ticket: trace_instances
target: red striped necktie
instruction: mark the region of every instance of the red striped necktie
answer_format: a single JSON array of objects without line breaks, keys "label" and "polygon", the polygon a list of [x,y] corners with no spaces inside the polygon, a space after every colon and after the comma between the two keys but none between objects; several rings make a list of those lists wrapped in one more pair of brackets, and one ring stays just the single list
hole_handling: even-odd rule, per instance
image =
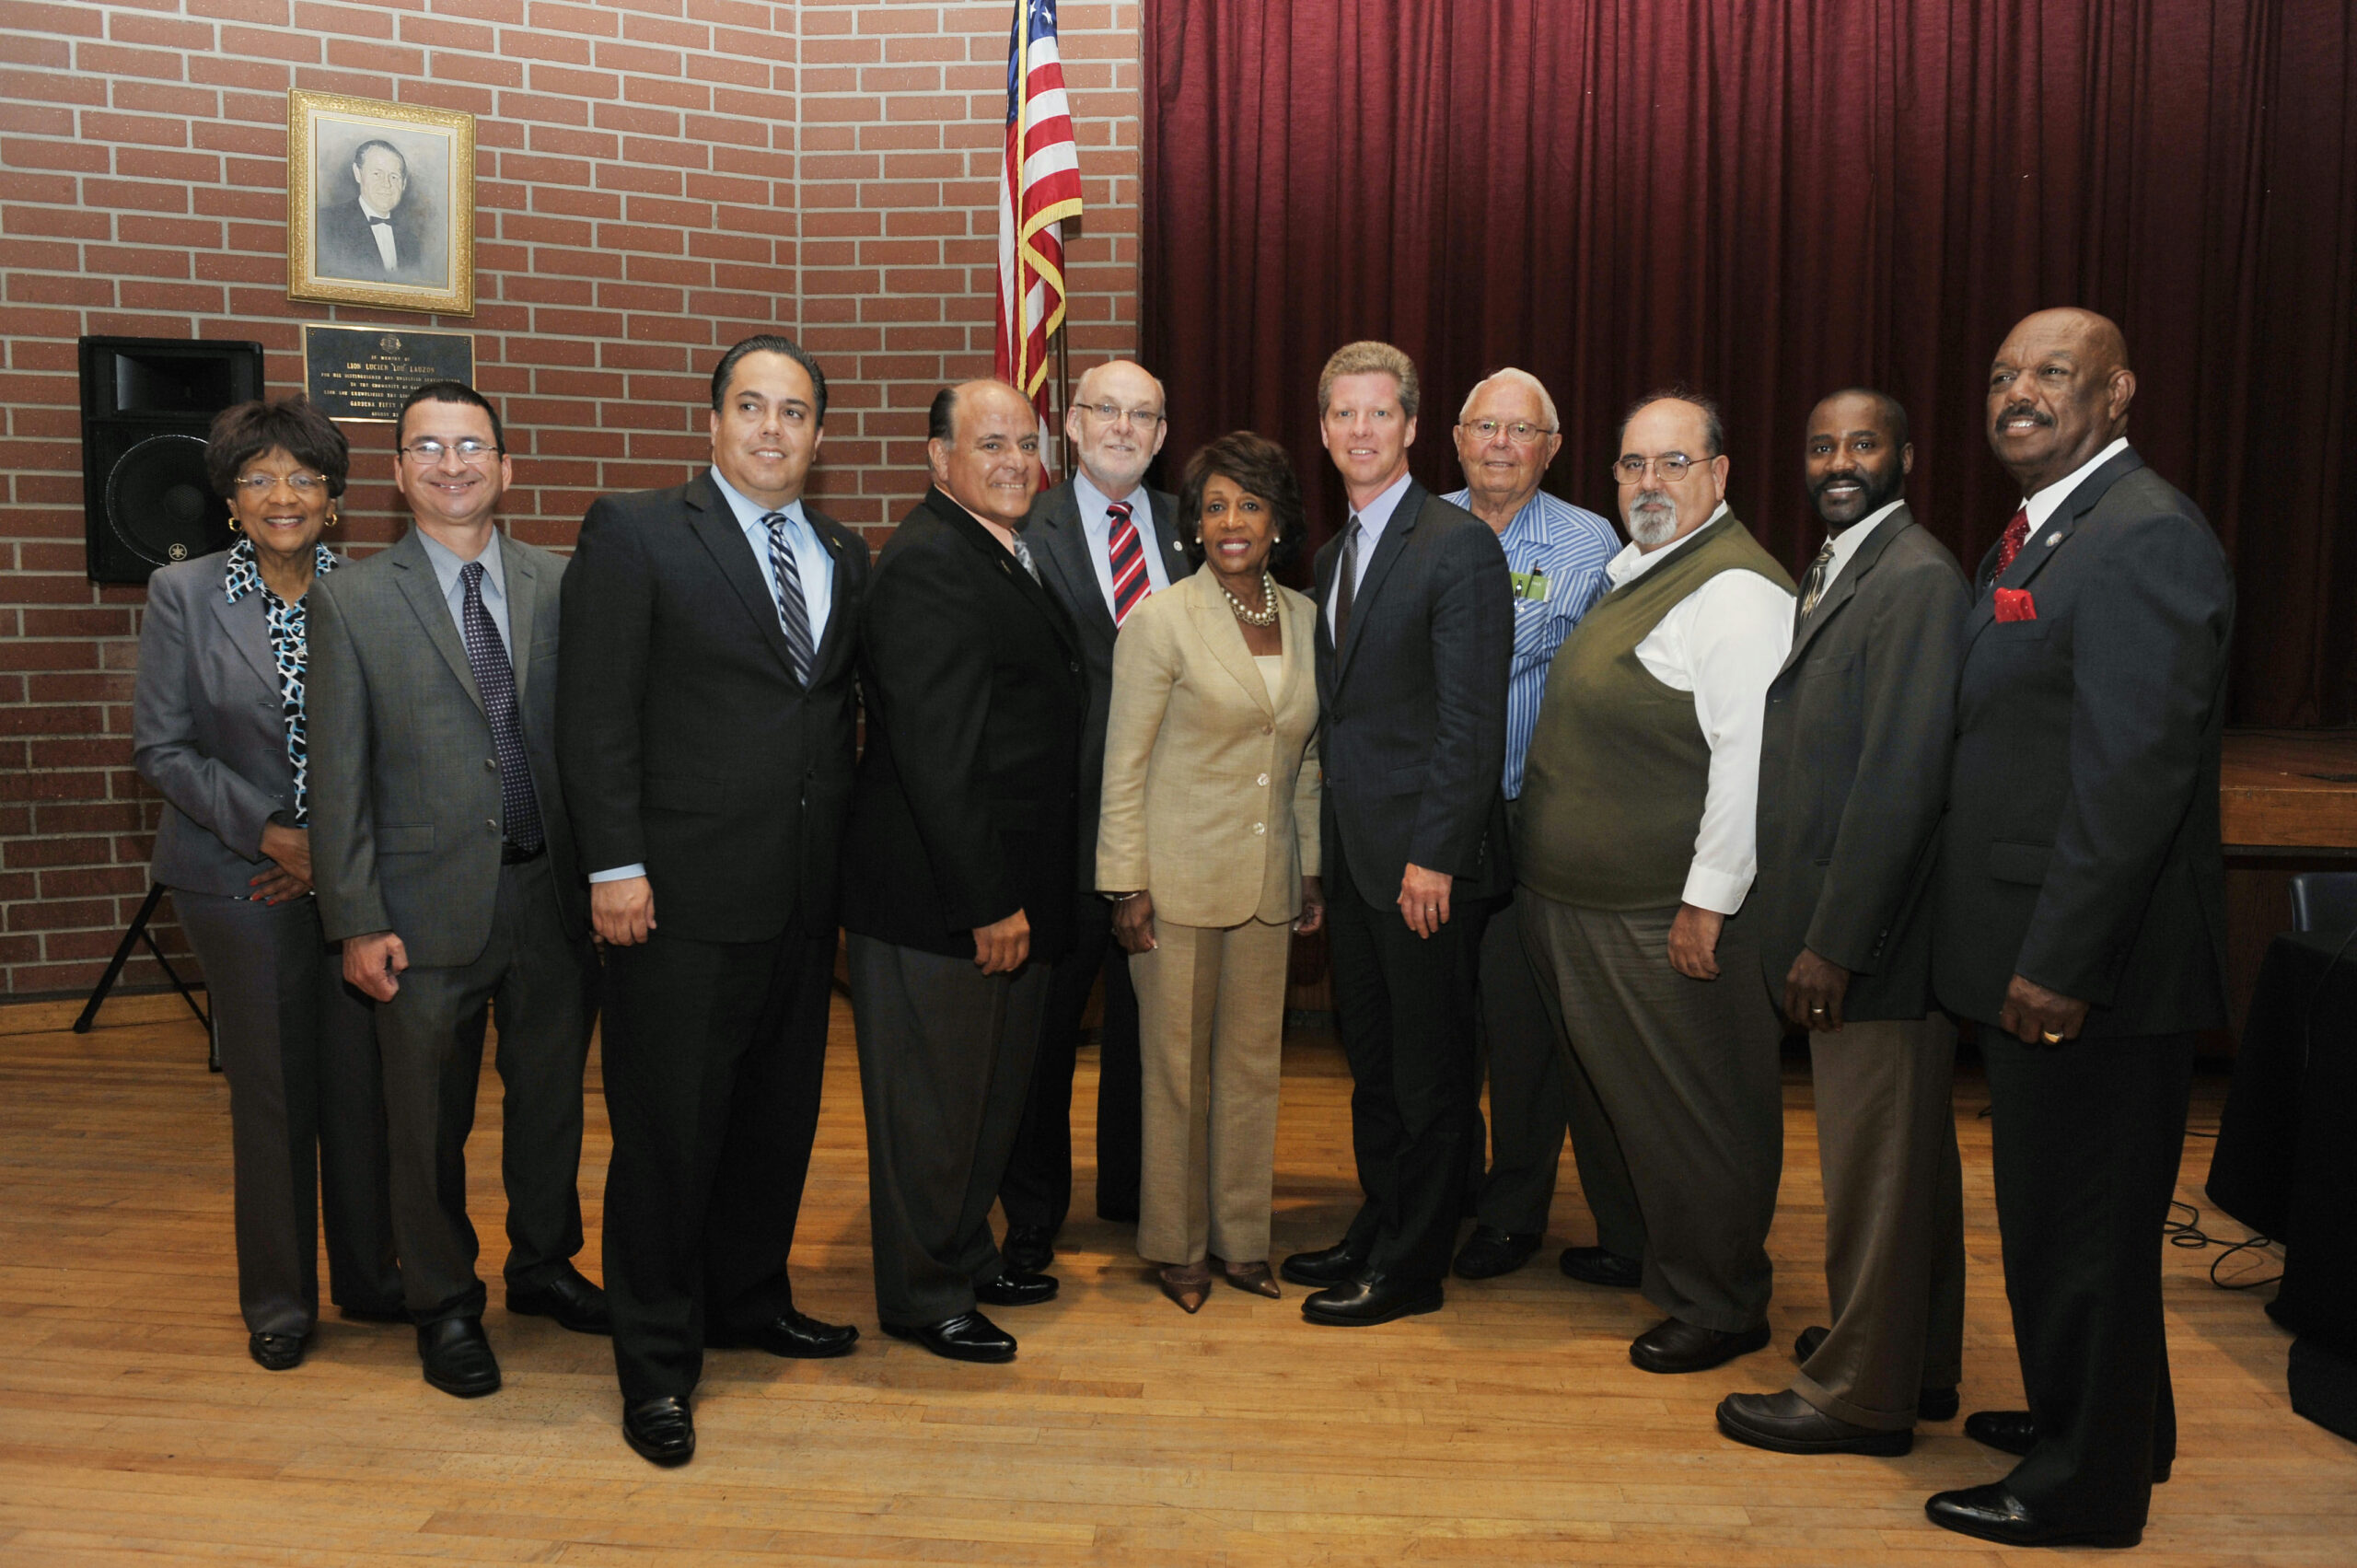
[{"label": "red striped necktie", "polygon": [[1113,617],[1118,627],[1151,590],[1142,542],[1128,503],[1114,501],[1108,505],[1109,526],[1109,554],[1113,587]]}]

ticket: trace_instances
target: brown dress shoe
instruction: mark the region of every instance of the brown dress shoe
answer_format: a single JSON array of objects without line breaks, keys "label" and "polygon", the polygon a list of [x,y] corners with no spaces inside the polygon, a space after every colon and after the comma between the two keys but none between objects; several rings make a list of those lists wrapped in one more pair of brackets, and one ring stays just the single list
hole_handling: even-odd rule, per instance
[{"label": "brown dress shoe", "polygon": [[1798,1455],[1856,1454],[1889,1457],[1903,1456],[1911,1450],[1912,1434],[1910,1430],[1885,1431],[1855,1425],[1821,1411],[1790,1390],[1764,1395],[1736,1394],[1725,1397],[1717,1407],[1716,1421],[1722,1433],[1731,1438],[1770,1451]]},{"label": "brown dress shoe", "polygon": [[1222,1272],[1226,1282],[1235,1288],[1269,1299],[1282,1299],[1282,1293],[1268,1264],[1261,1260],[1241,1262],[1223,1260]]}]

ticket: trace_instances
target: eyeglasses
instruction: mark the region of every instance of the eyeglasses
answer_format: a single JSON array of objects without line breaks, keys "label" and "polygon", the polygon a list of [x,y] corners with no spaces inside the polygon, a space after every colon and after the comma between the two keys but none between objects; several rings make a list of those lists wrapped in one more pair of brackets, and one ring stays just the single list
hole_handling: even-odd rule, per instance
[{"label": "eyeglasses", "polygon": [[1163,413],[1144,409],[1125,409],[1113,402],[1077,405],[1109,425],[1127,420],[1138,431],[1150,431],[1163,420]]},{"label": "eyeglasses", "polygon": [[1612,463],[1612,471],[1617,481],[1623,484],[1636,484],[1642,482],[1648,468],[1652,468],[1663,482],[1674,483],[1683,479],[1689,469],[1699,462],[1705,463],[1713,459],[1692,458],[1681,453],[1671,453],[1651,458],[1631,454],[1622,456]]},{"label": "eyeglasses", "polygon": [[283,482],[299,496],[307,496],[313,493],[326,488],[327,481],[319,475],[306,471],[297,471],[284,476],[263,473],[251,473],[239,476],[234,481],[236,488],[249,495],[258,498],[270,493]]},{"label": "eyeglasses", "polygon": [[461,463],[471,466],[482,463],[488,457],[504,449],[498,447],[470,437],[449,445],[432,438],[421,438],[400,449],[421,466],[432,466],[440,462],[446,453],[455,453]]},{"label": "eyeglasses", "polygon": [[1538,425],[1528,421],[1504,422],[1493,419],[1483,419],[1461,425],[1483,443],[1493,441],[1503,431],[1515,446],[1530,446],[1557,433],[1553,428]]}]

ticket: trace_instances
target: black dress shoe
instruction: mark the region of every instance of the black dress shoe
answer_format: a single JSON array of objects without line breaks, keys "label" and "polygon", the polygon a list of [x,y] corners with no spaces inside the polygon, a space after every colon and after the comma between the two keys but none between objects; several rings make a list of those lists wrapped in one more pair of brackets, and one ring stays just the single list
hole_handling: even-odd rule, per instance
[{"label": "black dress shoe", "polygon": [[1643,1268],[1641,1260],[1625,1257],[1600,1247],[1566,1248],[1560,1256],[1559,1262],[1562,1272],[1570,1278],[1584,1283],[1619,1289],[1637,1289],[1642,1284]]},{"label": "black dress shoe", "polygon": [[[2037,1442],[2037,1431],[2031,1412],[2024,1411],[1985,1411],[1975,1412],[1966,1418],[1963,1427],[1964,1435],[1987,1446],[2018,1457],[2026,1457]],[[2171,1465],[2164,1461],[2154,1466],[2152,1479],[2154,1484],[2165,1483],[2170,1478]]]},{"label": "black dress shoe", "polygon": [[1040,1273],[1054,1260],[1054,1231],[1047,1226],[1010,1225],[1001,1247],[1001,1254],[1007,1271],[1025,1273]]},{"label": "black dress shoe", "polygon": [[[1942,1423],[1954,1418],[1960,1408],[1958,1390],[1954,1385],[1944,1388],[1925,1388],[1919,1389],[1918,1420]],[[1796,1338],[1794,1352],[1795,1361],[1804,1365],[1812,1358],[1829,1335],[1829,1328],[1820,1325],[1813,1325],[1804,1329]]]},{"label": "black dress shoe", "polygon": [[434,1387],[459,1398],[476,1398],[496,1391],[502,1386],[500,1370],[479,1318],[455,1318],[419,1326],[416,1330],[424,1379]]},{"label": "black dress shoe", "polygon": [[1407,1316],[1438,1311],[1445,1300],[1438,1283],[1416,1283],[1381,1273],[1372,1273],[1323,1289],[1305,1298],[1302,1316],[1310,1322],[1329,1326],[1374,1326]]},{"label": "black dress shoe", "polygon": [[385,1307],[340,1305],[338,1310],[343,1318],[352,1321],[377,1324],[409,1324],[411,1320],[407,1308],[401,1307]]},{"label": "black dress shoe", "polygon": [[254,1332],[249,1335],[249,1354],[260,1365],[269,1371],[290,1370],[299,1365],[305,1356],[306,1338],[297,1335]]},{"label": "black dress shoe", "polygon": [[824,1359],[851,1353],[860,1334],[856,1326],[828,1324],[789,1307],[776,1318],[749,1328],[732,1329],[714,1321],[707,1323],[705,1344],[711,1348],[755,1348],[781,1357],[802,1359]]},{"label": "black dress shoe", "polygon": [[1288,1255],[1278,1271],[1283,1278],[1300,1284],[1321,1287],[1339,1284],[1355,1278],[1367,1262],[1372,1246],[1353,1244],[1347,1236],[1344,1240],[1328,1249]]},{"label": "black dress shoe", "polygon": [[1770,1330],[1764,1322],[1752,1330],[1737,1332],[1721,1332],[1672,1318],[1666,1319],[1631,1343],[1630,1360],[1643,1371],[1672,1374],[1706,1370],[1764,1347],[1770,1341]]},{"label": "black dress shoe", "polygon": [[2009,1546],[2036,1547],[2084,1546],[2105,1548],[2130,1548],[2141,1542],[2142,1527],[2102,1528],[2040,1519],[1999,1482],[1937,1493],[1926,1501],[1925,1513],[1931,1522],[1952,1531]]},{"label": "black dress shoe", "polygon": [[625,1405],[621,1430],[628,1445],[643,1458],[658,1466],[676,1467],[693,1458],[695,1436],[691,1415],[685,1400],[677,1397],[662,1396]]},{"label": "black dress shoe", "polygon": [[955,1360],[993,1364],[1011,1362],[1016,1355],[1016,1340],[977,1311],[931,1324],[909,1328],[883,1323],[884,1331],[892,1337],[918,1344],[937,1355]]},{"label": "black dress shoe", "polygon": [[1850,1454],[1897,1457],[1911,1451],[1912,1431],[1885,1431],[1855,1425],[1818,1411],[1795,1393],[1785,1391],[1764,1395],[1734,1394],[1721,1400],[1715,1415],[1720,1431],[1730,1438],[1767,1450],[1797,1455]]},{"label": "black dress shoe", "polygon": [[974,1287],[975,1297],[981,1304],[1003,1307],[1023,1307],[1042,1304],[1055,1298],[1060,1283],[1052,1276],[1018,1271],[1010,1266],[992,1279],[977,1283]]},{"label": "black dress shoe", "polygon": [[1518,1270],[1533,1256],[1545,1238],[1538,1233],[1511,1233],[1489,1225],[1478,1225],[1453,1263],[1453,1272],[1462,1279],[1484,1279],[1502,1276]]},{"label": "black dress shoe", "polygon": [[2038,1440],[2032,1413],[2026,1411],[1980,1411],[1967,1417],[1962,1429],[1968,1438],[2010,1455],[2026,1458]]},{"label": "black dress shoe", "polygon": [[543,1317],[554,1319],[562,1327],[575,1332],[604,1335],[611,1333],[611,1318],[603,1290],[568,1264],[563,1272],[545,1285],[528,1289],[508,1288],[505,1298],[510,1314]]}]

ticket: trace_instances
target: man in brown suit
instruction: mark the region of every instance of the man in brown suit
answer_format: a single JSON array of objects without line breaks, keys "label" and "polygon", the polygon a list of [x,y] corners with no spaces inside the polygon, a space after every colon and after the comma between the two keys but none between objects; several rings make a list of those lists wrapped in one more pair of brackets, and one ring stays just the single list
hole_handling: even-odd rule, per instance
[{"label": "man in brown suit", "polygon": [[1825,1201],[1830,1326],[1805,1330],[1796,1350],[1802,1369],[1786,1392],[1730,1395],[1717,1409],[1722,1432],[1752,1446],[1794,1454],[1909,1452],[1915,1420],[1954,1417],[1961,1350],[1964,1267],[1959,1165],[1950,1098],[1956,1030],[1931,1005],[1928,889],[1945,790],[1967,588],[1955,557],[1913,520],[1902,493],[1913,456],[1904,411],[1886,394],[1855,388],[1829,396],[1812,411],[1805,439],[1805,482],[1829,534],[1803,582],[1792,650],[1767,691],[1758,811],[1759,874],[1748,900],[1767,985],[1793,1025],[1809,1029]]}]

